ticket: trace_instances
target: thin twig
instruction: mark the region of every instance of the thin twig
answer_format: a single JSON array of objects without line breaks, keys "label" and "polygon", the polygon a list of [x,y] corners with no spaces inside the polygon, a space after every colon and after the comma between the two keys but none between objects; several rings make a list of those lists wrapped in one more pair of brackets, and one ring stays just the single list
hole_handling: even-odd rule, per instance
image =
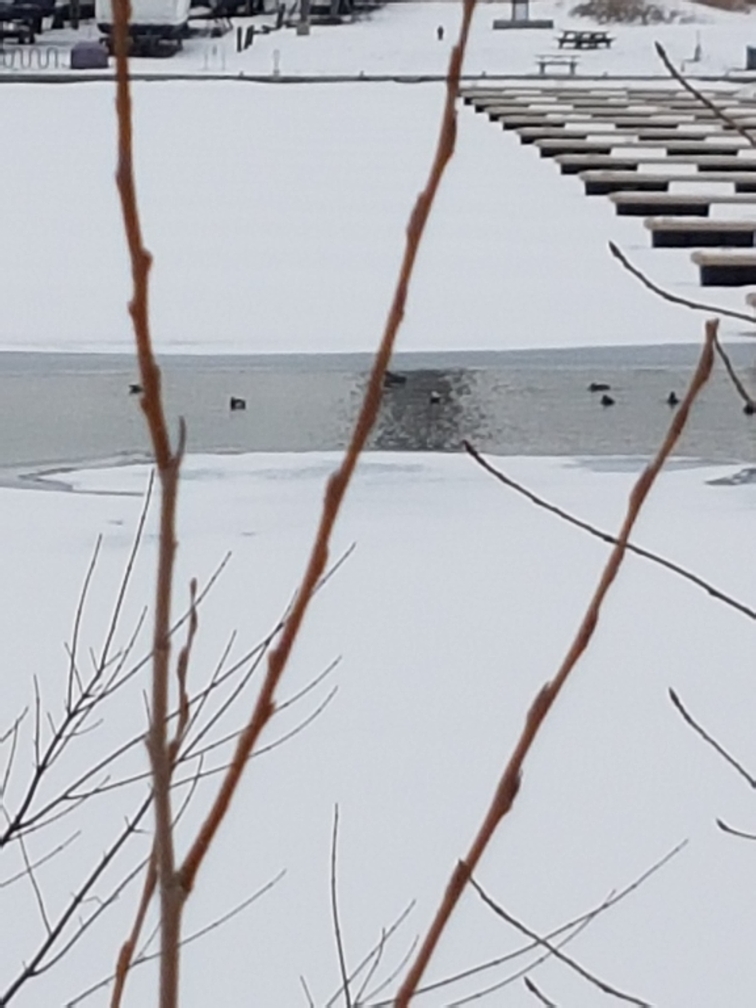
[{"label": "thin twig", "polygon": [[153,846],[135,919],[130,933],[120,950],[114,976],[114,987],[109,1008],[120,1008],[123,993],[128,973],[131,967],[135,949],[141,933],[149,906],[155,891],[157,880],[157,872],[154,845]]},{"label": "thin twig", "polygon": [[537,999],[540,1003],[548,1008],[558,1008],[558,1005],[554,1002],[547,998],[530,977],[526,975],[523,979],[526,987]]},{"label": "thin twig", "polygon": [[300,975],[299,979],[308,1004],[308,1008],[315,1008],[315,1003],[309,990],[305,977],[302,975]]},{"label": "thin twig", "polygon": [[30,960],[25,963],[21,971],[0,996],[0,1005],[6,1006],[25,983],[33,977],[44,971],[44,963],[46,958],[74,915],[87,897],[92,888],[130,837],[135,833],[139,824],[146,814],[151,804],[151,798],[147,797],[132,820],[128,822],[118,837],[103,855],[100,860],[71,898],[67,906],[54,925],[51,932],[45,939]]},{"label": "thin twig", "polygon": [[[600,529],[547,501],[510,477],[484,458],[474,446],[464,439],[463,445],[467,453],[486,471],[506,486],[516,491],[537,506],[590,534],[604,542],[613,545],[617,543],[617,537]],[[735,609],[752,620],[756,620],[756,610],[720,590],[698,575],[663,557],[629,541],[625,548],[634,554],[661,566],[700,588],[712,597]]]},{"label": "thin twig", "polygon": [[69,653],[70,657],[65,710],[69,711],[73,702],[73,688],[76,681],[80,692],[84,692],[78,672],[76,659],[81,623],[91,582],[97,563],[103,539],[102,535],[98,535],[92,555],[86,572],[84,581],[76,609]]},{"label": "thin twig", "polygon": [[[589,924],[597,917],[624,899],[639,888],[652,876],[678,855],[688,845],[688,840],[684,840],[642,873],[632,882],[617,892],[612,892],[598,905],[556,928],[544,936],[552,942],[567,934],[558,943],[560,948],[569,943]],[[418,988],[416,995],[429,993],[500,966],[532,951],[538,947],[537,943],[530,942],[520,948],[488,961]],[[483,990],[454,1002],[456,1006],[461,1005],[493,992],[521,978],[537,965],[549,958],[548,954],[535,962],[528,964],[523,968]],[[369,1008],[388,1008],[394,1001],[373,1003]]]},{"label": "thin twig", "polygon": [[745,839],[756,841],[756,835],[748,832],[737,829],[729,825],[721,819],[717,818],[716,821],[718,827],[724,832]]},{"label": "thin twig", "polygon": [[43,895],[35,874],[35,866],[29,857],[25,842],[22,836],[19,842],[26,873],[32,887],[39,912],[47,934],[50,935],[52,930]]},{"label": "thin twig", "polygon": [[726,308],[726,307],[699,302],[676,295],[666,290],[648,278],[637,266],[633,265],[615,243],[611,241],[607,244],[613,256],[634,276],[648,289],[663,299],[692,309],[736,319],[752,325],[756,324],[756,316],[751,315]]},{"label": "thin twig", "polygon": [[[386,944],[407,918],[416,905],[413,899],[390,925],[381,929],[381,936],[375,944],[355,967],[350,976],[350,982],[354,982],[365,968],[370,964],[370,973],[374,973],[374,960],[386,946]],[[339,998],[341,994],[341,987],[328,999],[323,1008],[331,1008]],[[361,1004],[364,991],[360,990],[356,996],[356,1004]]]},{"label": "thin twig", "polygon": [[380,938],[371,956],[372,960],[363,980],[355,995],[355,1003],[358,1007],[362,1004],[363,996],[373,977],[377,971],[381,963],[386,944],[386,930],[382,929]]},{"label": "thin twig", "polygon": [[111,645],[117,629],[119,619],[142,540],[154,488],[155,478],[154,468],[150,472],[140,514],[133,537],[130,552],[123,573],[112,615],[104,641],[98,664],[103,670],[107,664]]},{"label": "thin twig", "polygon": [[173,768],[175,768],[178,755],[188,727],[190,715],[190,702],[186,684],[191,654],[198,626],[198,619],[196,605],[197,582],[194,577],[190,583],[190,616],[186,640],[179,654],[176,669],[176,676],[178,687],[178,716],[174,734],[169,743],[169,756]]},{"label": "thin twig", "polygon": [[703,94],[680,73],[669,58],[664,48],[660,43],[656,41],[655,46],[657,54],[672,77],[676,80],[703,105],[713,112],[720,120],[745,138],[752,147],[756,146],[756,139],[750,131],[742,126],[732,117]]},{"label": "thin twig", "polygon": [[38,775],[42,763],[41,752],[41,701],[38,677],[34,674],[33,678],[34,700],[34,729],[33,733],[34,745],[34,760],[35,776]]},{"label": "thin twig", "polygon": [[[182,940],[182,948],[221,926],[240,913],[273,888],[285,876],[285,870],[281,870],[277,875],[254,893],[225,913]],[[88,988],[66,1003],[66,1008],[73,1008],[90,996],[100,990],[110,985],[115,980],[115,974],[111,974]],[[142,952],[137,956],[132,964],[132,969],[155,960],[160,953],[148,954]]]},{"label": "thin twig", "polygon": [[[396,978],[400,976],[408,962],[410,962],[419,942],[419,937],[415,936],[409,947],[391,973],[387,976],[366,996],[372,998],[391,985]],[[360,1008],[365,1008],[365,1006],[360,1006]]]},{"label": "thin twig", "polygon": [[745,403],[747,411],[751,413],[756,413],[756,402],[750,395],[741,380],[737,374],[729,356],[724,349],[718,337],[715,342],[715,346],[717,353],[722,361],[729,376],[736,390]]},{"label": "thin twig", "polygon": [[569,967],[584,979],[604,993],[626,1002],[645,1008],[650,1008],[649,1002],[640,999],[619,990],[588,971],[575,960],[568,956],[557,947],[518,920],[486,894],[480,885],[471,876],[470,883],[484,902],[499,916],[522,933],[548,950],[550,954]]},{"label": "thin twig", "polygon": [[673,704],[687,724],[709,745],[746,781],[750,787],[756,789],[756,778],[745,769],[741,763],[737,760],[710,734],[696,721],[683,704],[676,692],[670,688],[669,695]]},{"label": "thin twig", "polygon": [[[168,743],[170,766],[170,780],[172,784],[181,745],[184,739],[190,716],[190,702],[186,687],[186,680],[194,641],[198,626],[197,607],[197,581],[193,578],[190,583],[190,614],[186,640],[179,655],[176,672],[179,691],[177,722],[173,736]],[[115,982],[110,1008],[120,1008],[126,981],[147,913],[159,880],[158,865],[158,846],[156,837],[151,853],[136,917],[129,936],[119,952],[115,974]],[[191,782],[192,788],[177,816],[177,820],[189,803],[200,776],[202,763]]]},{"label": "thin twig", "polygon": [[28,706],[16,717],[10,727],[0,735],[0,746],[3,745],[17,733],[19,725],[28,713]]},{"label": "thin twig", "polygon": [[[52,859],[66,848],[81,835],[81,831],[78,830],[57,846],[32,864],[32,868],[36,869]],[[7,878],[0,880],[0,889],[8,887],[27,875],[27,869],[25,868]]]},{"label": "thin twig", "polygon": [[337,858],[339,811],[337,803],[334,807],[330,863],[330,893],[332,920],[342,984],[342,990],[346,1008],[352,1008],[352,1004],[347,966],[339,915],[337,888]]},{"label": "thin twig", "polygon": [[694,401],[710,375],[714,359],[713,340],[716,335],[718,322],[710,319],[706,324],[706,339],[698,365],[678,410],[672,418],[668,431],[656,455],[640,475],[629,497],[627,512],[618,536],[573,642],[554,678],[540,690],[527,713],[525,725],[506,766],[487,812],[465,859],[455,867],[444,895],[415,960],[397,995],[396,1008],[407,1008],[452,914],[469,880],[502,820],[509,812],[519,789],[523,764],[547,716],[564,685],[591,640],[599,619],[603,601],[618,573],[626,552],[625,548],[642,506],[666,460],[674,448],[686,424]]},{"label": "thin twig", "polygon": [[22,722],[28,713],[28,708],[25,708],[22,712],[14,721],[13,725],[3,737],[0,743],[4,743],[9,736],[11,739],[11,745],[2,780],[0,784],[0,800],[4,799],[15,760],[17,750],[19,729]]}]

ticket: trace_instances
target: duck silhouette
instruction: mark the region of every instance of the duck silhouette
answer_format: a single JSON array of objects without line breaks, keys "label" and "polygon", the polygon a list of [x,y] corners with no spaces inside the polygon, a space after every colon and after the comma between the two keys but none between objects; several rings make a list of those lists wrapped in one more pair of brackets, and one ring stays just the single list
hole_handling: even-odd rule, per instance
[{"label": "duck silhouette", "polygon": [[609,391],[611,387],[608,383],[598,382],[591,382],[588,387],[588,391],[592,393],[597,392],[604,392]]},{"label": "duck silhouette", "polygon": [[235,397],[231,396],[229,404],[230,411],[237,411],[246,409],[246,400],[242,398]]},{"label": "duck silhouette", "polygon": [[670,407],[674,407],[678,405],[680,401],[678,397],[674,391],[671,391],[667,397],[666,402]]},{"label": "duck silhouette", "polygon": [[600,402],[603,407],[607,407],[615,405],[615,399],[605,393],[601,398]]}]

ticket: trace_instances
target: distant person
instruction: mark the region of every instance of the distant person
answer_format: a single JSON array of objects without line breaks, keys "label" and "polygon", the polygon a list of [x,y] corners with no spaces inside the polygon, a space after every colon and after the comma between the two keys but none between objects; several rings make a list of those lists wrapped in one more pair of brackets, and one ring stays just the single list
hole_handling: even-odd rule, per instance
[{"label": "distant person", "polygon": [[438,41],[443,41],[445,32],[444,26],[438,25],[436,32]]}]

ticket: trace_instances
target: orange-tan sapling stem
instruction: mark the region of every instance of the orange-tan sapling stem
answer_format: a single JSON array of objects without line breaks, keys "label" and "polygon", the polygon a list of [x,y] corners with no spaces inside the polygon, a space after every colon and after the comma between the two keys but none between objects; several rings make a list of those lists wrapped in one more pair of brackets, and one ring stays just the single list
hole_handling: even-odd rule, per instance
[{"label": "orange-tan sapling stem", "polygon": [[408,224],[405,248],[398,279],[382,337],[371,372],[363,403],[342,463],[327,483],[321,516],[308,563],[290,614],[283,629],[279,644],[269,655],[265,678],[249,722],[240,736],[231,763],[213,804],[179,871],[182,888],[188,893],[218,829],[226,814],[247,762],[263,730],[274,713],[276,691],[316,587],[327,566],[330,538],[343,500],[362,451],[379,412],[384,377],[404,314],[409,286],[415,262],[428,218],[445,169],[453,154],[456,140],[456,98],[475,0],[464,0],[459,38],[451,53],[446,85],[446,95],[438,142],[425,189],[419,194]]},{"label": "orange-tan sapling stem", "polygon": [[152,259],[144,245],[134,176],[131,97],[128,64],[130,0],[113,0],[113,33],[116,62],[116,104],[118,131],[118,160],[116,177],[132,271],[133,294],[129,309],[133,325],[143,393],[141,403],[147,424],[161,486],[158,561],[155,594],[151,707],[147,746],[152,767],[156,861],[161,907],[161,951],[160,1008],[177,1008],[180,929],[183,894],[177,882],[173,840],[171,798],[171,764],[167,729],[171,643],[170,622],[176,543],[176,514],[179,472],[183,450],[183,426],[176,451],[172,452],[161,392],[161,374],[154,355],[149,323],[149,275]]},{"label": "orange-tan sapling stem", "polygon": [[510,810],[518,792],[523,764],[547,716],[566,681],[590,642],[597,625],[603,601],[617,575],[625,555],[628,540],[639,513],[664,463],[672,451],[684,428],[694,401],[710,375],[714,359],[714,345],[719,324],[715,319],[706,322],[706,337],[701,356],[687,391],[655,457],[643,471],[631,491],[625,519],[572,644],[554,678],[540,689],[527,714],[525,725],[507,764],[483,821],[466,856],[454,869],[439,907],[395,1000],[395,1008],[407,1008],[422,979],[424,973],[451,916],[467,884],[502,820]]}]

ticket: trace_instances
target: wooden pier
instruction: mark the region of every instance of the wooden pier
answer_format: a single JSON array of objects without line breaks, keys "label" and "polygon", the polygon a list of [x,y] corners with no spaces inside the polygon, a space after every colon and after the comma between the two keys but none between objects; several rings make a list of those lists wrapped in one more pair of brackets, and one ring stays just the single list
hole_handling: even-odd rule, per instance
[{"label": "wooden pier", "polygon": [[[558,84],[465,88],[461,93],[463,100],[505,130],[516,133],[523,145],[554,161],[563,175],[578,175],[586,195],[607,197],[619,215],[641,217],[653,248],[699,248],[690,256],[702,286],[756,286],[756,253],[728,251],[728,249],[756,249],[756,97],[743,96],[732,89],[705,88],[701,93],[721,110],[722,116],[679,86],[585,85],[568,81]],[[742,219],[719,218],[718,209],[732,207],[743,208]]]},{"label": "wooden pier", "polygon": [[651,217],[644,220],[644,225],[651,233],[653,247],[689,247],[693,246],[734,247],[754,247],[754,235],[756,231],[756,220],[740,220],[686,219],[659,217]]},{"label": "wooden pier", "polygon": [[699,267],[701,286],[743,286],[756,284],[756,254],[749,255],[744,253],[739,254],[716,252],[694,252],[691,256],[691,261]]}]

